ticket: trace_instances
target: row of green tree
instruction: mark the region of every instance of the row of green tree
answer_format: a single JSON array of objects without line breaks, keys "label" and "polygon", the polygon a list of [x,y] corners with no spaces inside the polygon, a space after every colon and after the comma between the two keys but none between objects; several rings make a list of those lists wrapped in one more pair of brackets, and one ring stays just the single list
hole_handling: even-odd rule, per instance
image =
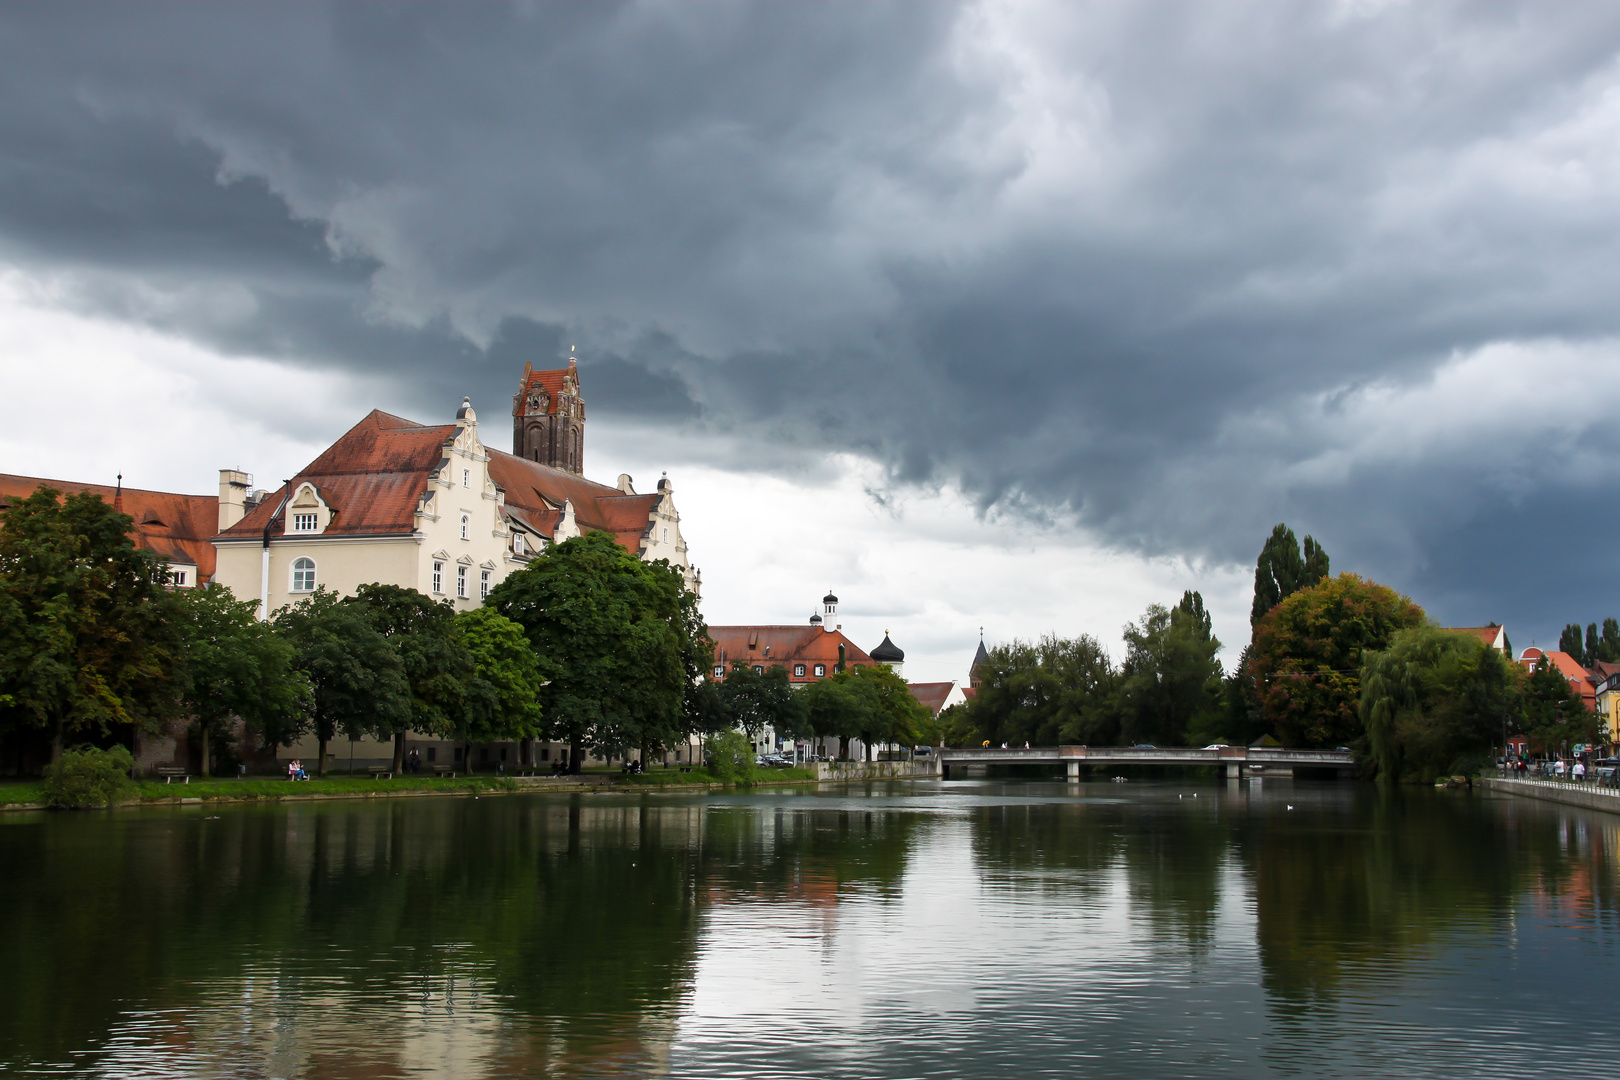
[{"label": "row of green tree", "polygon": [[1568,624],[1561,633],[1559,650],[1565,652],[1583,666],[1590,667],[1600,662],[1620,663],[1620,620],[1611,617],[1603,619],[1601,632],[1597,623],[1588,624],[1583,635],[1581,627],[1577,624]]},{"label": "row of green tree", "polygon": [[1285,524],[1276,526],[1257,560],[1251,639],[1227,675],[1216,658],[1220,649],[1200,594],[1188,591],[1174,609],[1151,605],[1142,618],[1124,627],[1125,658],[1116,666],[1101,643],[1089,636],[1020,641],[995,648],[976,670],[976,698],[941,717],[952,745],[1077,743],[1099,745],[1150,743],[1156,745],[1250,744],[1269,737],[1286,746],[1354,748],[1367,773],[1395,779],[1430,779],[1442,773],[1471,771],[1514,733],[1528,736],[1532,749],[1545,752],[1598,741],[1597,719],[1549,660],[1530,673],[1476,637],[1432,626],[1421,608],[1395,590],[1350,573],[1331,576],[1326,550],[1309,535],[1302,546]]},{"label": "row of green tree", "polygon": [[713,646],[678,572],[663,563],[644,563],[602,533],[554,545],[494,589],[485,607],[460,613],[415,591],[386,584],[366,584],[349,597],[319,591],[259,622],[253,602],[236,600],[225,588],[171,589],[162,562],[127,538],[132,520],[93,496],[42,490],[10,507],[0,526],[0,741],[21,752],[31,741],[56,759],[66,743],[119,739],[132,730],[156,731],[183,717],[201,741],[205,770],[213,759],[209,745],[243,724],[266,746],[285,746],[310,733],[324,746],[338,736],[392,738],[396,768],[403,764],[407,731],[472,742],[545,738],[570,743],[575,768],[587,752],[620,756],[632,747],[653,754],[725,720],[697,691]]},{"label": "row of green tree", "polygon": [[838,757],[848,758],[852,740],[861,743],[869,760],[875,748],[887,744],[910,746],[935,743],[939,735],[932,716],[911,693],[905,681],[885,665],[839,668],[829,677],[798,688],[791,685],[785,665],[773,664],[757,672],[747,663],[735,663],[722,679],[696,688],[710,730],[738,728],[755,737],[768,726],[780,737],[798,740],[838,740]]}]

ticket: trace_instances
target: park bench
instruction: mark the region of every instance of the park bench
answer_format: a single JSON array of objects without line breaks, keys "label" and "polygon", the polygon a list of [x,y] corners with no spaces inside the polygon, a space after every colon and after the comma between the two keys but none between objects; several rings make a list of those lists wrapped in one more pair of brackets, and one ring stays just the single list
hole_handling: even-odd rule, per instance
[{"label": "park bench", "polygon": [[165,778],[165,783],[172,783],[173,779],[180,778],[183,783],[189,784],[189,776],[187,771],[184,767],[176,766],[159,765],[154,768],[154,773]]},{"label": "park bench", "polygon": [[457,774],[451,767],[428,766],[428,771],[432,773],[436,778],[445,777],[453,779]]},{"label": "park bench", "polygon": [[515,765],[508,767],[503,764],[497,771],[505,776],[514,776],[531,777],[536,775],[536,769],[532,766]]},{"label": "park bench", "polygon": [[394,775],[391,765],[374,765],[367,767],[367,771],[375,779],[392,779]]}]

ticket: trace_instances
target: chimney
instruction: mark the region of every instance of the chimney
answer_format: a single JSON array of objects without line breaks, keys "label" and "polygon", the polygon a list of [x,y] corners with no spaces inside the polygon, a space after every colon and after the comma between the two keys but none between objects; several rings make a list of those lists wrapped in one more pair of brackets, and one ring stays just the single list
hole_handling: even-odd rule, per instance
[{"label": "chimney", "polygon": [[246,513],[247,496],[252,483],[252,477],[243,471],[236,469],[220,469],[219,474],[218,529],[222,532],[242,520]]}]

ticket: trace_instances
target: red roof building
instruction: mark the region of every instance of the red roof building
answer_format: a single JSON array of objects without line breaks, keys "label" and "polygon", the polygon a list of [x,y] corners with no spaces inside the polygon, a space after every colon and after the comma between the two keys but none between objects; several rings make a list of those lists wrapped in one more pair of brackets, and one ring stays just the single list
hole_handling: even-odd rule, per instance
[{"label": "red roof building", "polygon": [[791,683],[803,684],[817,681],[834,673],[840,660],[840,645],[843,649],[842,660],[847,667],[875,666],[876,661],[835,627],[826,629],[819,625],[760,625],[756,626],[708,626],[708,633],[716,645],[712,675],[719,680],[736,664],[743,663],[762,671],[773,664],[785,666]]},{"label": "red roof building", "polygon": [[153,551],[169,568],[173,584],[190,588],[212,581],[216,567],[216,552],[209,540],[217,530],[219,522],[218,499],[214,496],[190,495],[0,473],[0,512],[45,486],[65,493],[90,493],[134,518],[130,536],[137,546]]},{"label": "red roof building", "polygon": [[1533,672],[1538,662],[1544,657],[1548,658],[1578,693],[1589,710],[1596,711],[1597,707],[1596,699],[1598,684],[1601,680],[1597,680],[1568,654],[1561,651],[1544,651],[1532,647],[1524,651],[1519,661],[1527,670]]},{"label": "red roof building", "polygon": [[967,698],[964,688],[954,681],[947,682],[913,683],[907,685],[914,697],[935,717],[948,708],[966,702]]},{"label": "red roof building", "polygon": [[1456,632],[1470,635],[1476,637],[1488,646],[1496,649],[1511,660],[1505,628],[1494,623],[1484,627],[1450,628]]}]

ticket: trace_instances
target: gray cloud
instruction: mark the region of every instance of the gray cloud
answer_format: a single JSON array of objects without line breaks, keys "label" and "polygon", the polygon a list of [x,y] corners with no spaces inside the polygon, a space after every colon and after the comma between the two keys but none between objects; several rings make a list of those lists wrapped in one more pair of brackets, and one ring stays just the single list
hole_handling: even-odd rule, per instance
[{"label": "gray cloud", "polygon": [[[1119,545],[1219,559],[1246,559],[1280,517],[1325,537],[1339,560],[1407,586],[1447,619],[1600,617],[1617,581],[1593,545],[1617,523],[1601,496],[1615,470],[1604,416],[1502,406],[1493,431],[1439,421],[1473,414],[1505,369],[1477,360],[1505,342],[1577,398],[1616,390],[1620,142],[1620,12],[1602,5],[1284,2],[1216,5],[774,4],[9,6],[0,12],[0,253],[16,262],[73,275],[82,306],[179,331],[226,350],[387,377],[431,410],[461,391],[504,403],[517,364],[582,352],[593,413],[716,433],[748,461],[750,441],[872,455],[902,484],[958,479],[984,503],[1069,512]],[[1544,556],[1554,530],[1594,560],[1509,575]],[[1358,435],[1408,412],[1377,441]]]}]

